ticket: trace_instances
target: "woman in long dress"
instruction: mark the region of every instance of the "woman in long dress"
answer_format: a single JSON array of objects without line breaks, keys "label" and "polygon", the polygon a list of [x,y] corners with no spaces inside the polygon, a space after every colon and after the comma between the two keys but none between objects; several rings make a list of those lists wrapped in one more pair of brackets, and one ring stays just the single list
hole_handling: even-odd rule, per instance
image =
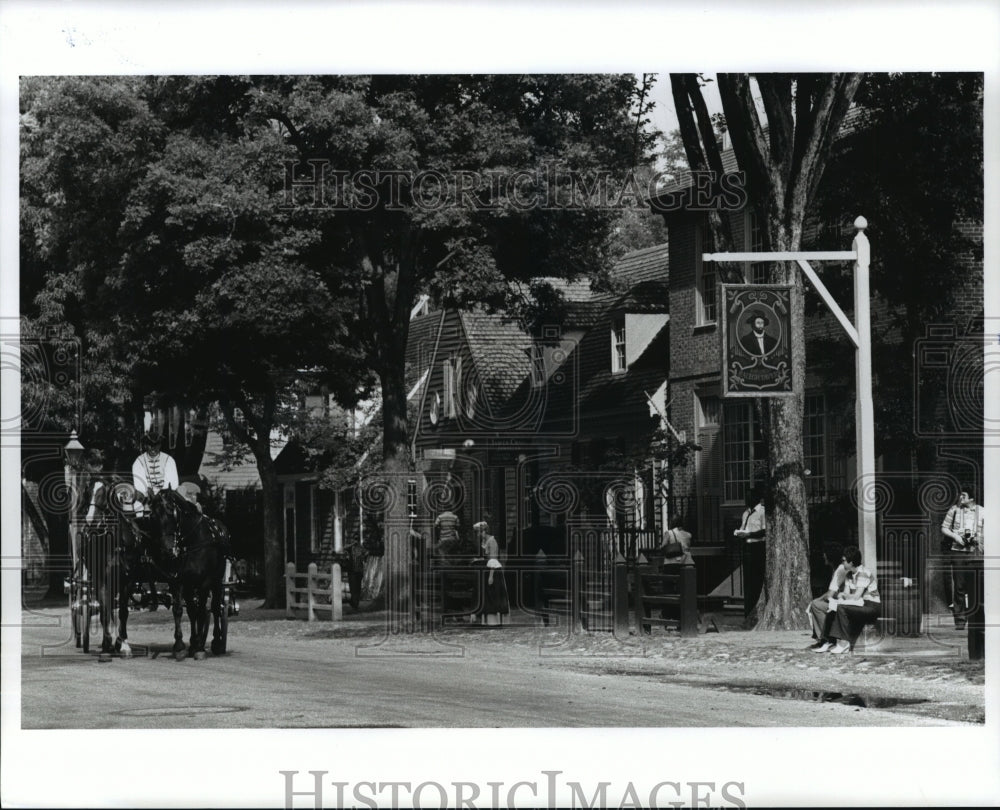
[{"label": "woman in long dress", "polygon": [[500,625],[502,621],[501,617],[509,613],[509,601],[504,577],[499,557],[499,546],[495,537],[490,534],[488,524],[483,520],[472,526],[478,538],[486,570],[484,576],[482,615],[482,622],[487,625]]}]

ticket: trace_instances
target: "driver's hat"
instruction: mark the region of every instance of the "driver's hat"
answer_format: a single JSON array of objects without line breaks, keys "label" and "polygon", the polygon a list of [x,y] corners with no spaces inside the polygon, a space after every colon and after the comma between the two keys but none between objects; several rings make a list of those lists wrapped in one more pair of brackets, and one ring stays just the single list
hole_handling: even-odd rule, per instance
[{"label": "driver's hat", "polygon": [[162,443],[162,439],[159,433],[153,432],[147,432],[142,437],[140,443],[142,450],[159,449]]}]

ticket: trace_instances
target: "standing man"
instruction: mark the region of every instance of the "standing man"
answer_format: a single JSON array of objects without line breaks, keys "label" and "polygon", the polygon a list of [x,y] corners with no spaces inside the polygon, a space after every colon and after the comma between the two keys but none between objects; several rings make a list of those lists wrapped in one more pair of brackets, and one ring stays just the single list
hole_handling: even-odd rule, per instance
[{"label": "standing man", "polygon": [[964,629],[969,615],[978,607],[973,602],[981,600],[981,594],[970,594],[975,585],[974,566],[975,558],[982,555],[984,518],[982,507],[976,504],[973,487],[963,485],[957,504],[951,507],[943,520],[941,528],[942,535],[951,540],[951,546],[947,553],[949,563],[947,576],[951,577],[953,585],[951,606],[957,630]]},{"label": "standing man", "polygon": [[757,486],[749,492],[747,499],[747,507],[742,516],[741,527],[734,531],[734,536],[742,540],[742,560],[744,607],[745,618],[749,619],[759,599],[765,583],[766,548],[765,543],[766,525],[762,491]]},{"label": "standing man", "polygon": [[140,498],[135,504],[136,515],[140,517],[144,515],[144,502],[164,488],[178,489],[179,483],[177,468],[174,459],[169,455],[161,452],[161,437],[154,433],[146,433],[141,440],[141,453],[132,465],[133,484]]}]

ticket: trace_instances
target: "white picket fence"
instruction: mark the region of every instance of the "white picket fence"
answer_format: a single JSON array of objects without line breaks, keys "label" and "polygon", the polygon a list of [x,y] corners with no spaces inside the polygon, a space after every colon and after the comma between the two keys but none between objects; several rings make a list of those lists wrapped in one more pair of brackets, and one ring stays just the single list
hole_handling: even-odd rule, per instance
[{"label": "white picket fence", "polygon": [[[296,619],[296,611],[305,611],[307,621],[315,621],[318,613],[325,613],[330,621],[341,621],[343,614],[343,585],[340,564],[333,563],[329,571],[320,572],[315,563],[310,563],[305,573],[298,573],[294,563],[289,562],[286,566],[286,617]],[[328,600],[319,601],[317,597],[328,597]]]}]

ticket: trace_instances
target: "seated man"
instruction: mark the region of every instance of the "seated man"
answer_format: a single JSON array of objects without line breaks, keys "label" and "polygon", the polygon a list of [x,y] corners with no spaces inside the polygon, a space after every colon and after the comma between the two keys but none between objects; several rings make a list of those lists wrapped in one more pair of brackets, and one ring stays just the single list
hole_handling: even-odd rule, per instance
[{"label": "seated man", "polygon": [[807,611],[813,631],[813,637],[817,640],[809,648],[815,650],[824,645],[823,630],[830,601],[842,588],[846,579],[847,571],[843,563],[838,563],[842,555],[842,546],[838,543],[833,542],[825,544],[823,553],[825,563],[832,569],[836,566],[834,570],[826,592],[810,602]]},{"label": "seated man", "polygon": [[143,517],[145,513],[145,503],[162,489],[177,489],[179,485],[178,473],[175,461],[168,453],[161,453],[161,438],[158,434],[148,433],[142,437],[141,444],[142,452],[135,460],[132,467],[133,483],[136,494],[134,509],[137,517]]},{"label": "seated man", "polygon": [[881,600],[874,574],[861,565],[862,558],[860,550],[854,545],[844,549],[842,560],[847,573],[842,591],[830,600],[823,633],[824,644],[813,651],[820,653],[824,652],[843,653],[853,650],[857,638],[865,625],[875,623],[881,614]]}]

